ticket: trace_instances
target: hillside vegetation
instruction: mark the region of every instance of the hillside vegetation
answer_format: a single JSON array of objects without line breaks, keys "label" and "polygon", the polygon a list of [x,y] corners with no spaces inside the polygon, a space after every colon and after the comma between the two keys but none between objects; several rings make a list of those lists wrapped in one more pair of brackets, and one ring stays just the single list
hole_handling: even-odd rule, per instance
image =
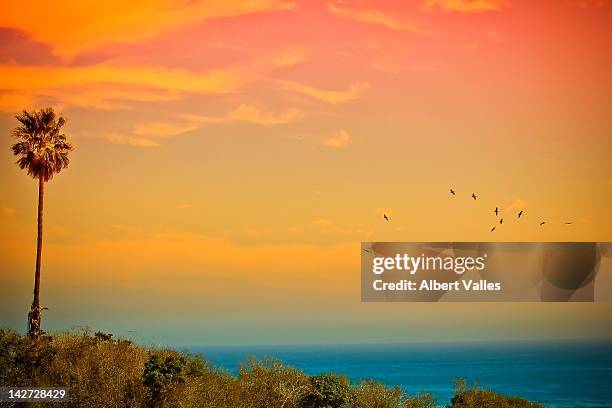
[{"label": "hillside vegetation", "polygon": [[[401,389],[370,381],[353,384],[344,376],[333,374],[310,375],[273,359],[248,359],[242,363],[238,375],[234,376],[213,366],[202,357],[181,353],[171,349],[144,348],[127,340],[114,340],[111,334],[86,332],[46,335],[36,341],[8,330],[0,330],[0,386],[62,386],[70,388],[70,402],[61,405],[65,407],[188,407],[217,408],[432,408],[437,405],[429,393],[409,397]],[[504,396],[490,391],[468,388],[460,380],[449,408],[512,407],[541,407],[522,399]],[[48,402],[28,405],[46,407]]]}]

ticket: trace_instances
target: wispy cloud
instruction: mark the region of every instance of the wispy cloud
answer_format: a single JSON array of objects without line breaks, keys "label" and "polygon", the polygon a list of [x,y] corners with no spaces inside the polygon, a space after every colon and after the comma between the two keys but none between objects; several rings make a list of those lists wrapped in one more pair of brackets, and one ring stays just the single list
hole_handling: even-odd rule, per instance
[{"label": "wispy cloud", "polygon": [[177,128],[181,126],[190,127],[199,127],[212,124],[233,123],[237,122],[254,124],[264,126],[272,126],[290,123],[300,120],[303,116],[303,112],[295,108],[291,108],[284,111],[276,112],[259,106],[248,104],[241,104],[236,108],[220,116],[212,116],[192,114],[186,114],[181,116],[185,121],[183,125],[178,125]]},{"label": "wispy cloud", "polygon": [[278,67],[294,66],[302,62],[306,59],[306,53],[301,49],[295,48],[293,49],[289,49],[281,53],[279,53],[270,58],[270,63],[275,66]]},{"label": "wispy cloud", "polygon": [[336,15],[365,23],[379,25],[395,31],[408,31],[421,34],[428,34],[431,32],[422,28],[412,19],[407,17],[386,12],[377,8],[365,7],[360,5],[356,6],[351,3],[345,2],[336,2],[327,3],[328,9]]},{"label": "wispy cloud", "polygon": [[474,13],[496,11],[500,9],[504,6],[504,0],[425,0],[423,7],[426,11],[431,11],[435,9],[446,11],[468,13]]},{"label": "wispy cloud", "polygon": [[144,137],[156,137],[161,138],[166,137],[170,137],[189,132],[199,128],[201,124],[194,121],[183,121],[179,122],[148,122],[139,124],[133,129],[132,134]]},{"label": "wispy cloud", "polygon": [[113,133],[105,133],[100,136],[103,138],[114,144],[118,144],[129,145],[139,147],[159,147],[160,143],[149,138],[140,137],[136,137],[132,135],[127,134]]},{"label": "wispy cloud", "polygon": [[27,106],[31,106],[35,103],[35,98],[31,95],[26,95],[16,92],[7,92],[3,93],[0,93],[0,112],[14,112],[19,111]]},{"label": "wispy cloud", "polygon": [[135,2],[115,0],[105,1],[103,8],[96,2],[76,2],[69,0],[56,0],[50,8],[48,1],[34,0],[28,3],[28,10],[24,13],[23,4],[16,2],[3,2],[0,14],[0,26],[20,30],[27,33],[35,40],[49,44],[58,55],[70,57],[81,51],[110,43],[124,42],[135,43],[154,36],[162,32],[190,25],[208,19],[261,12],[287,10],[294,6],[293,1],[271,0],[253,0],[240,2],[218,1],[193,1],[155,0],[144,2]]},{"label": "wispy cloud", "polygon": [[159,147],[159,139],[172,137],[193,131],[209,125],[231,123],[246,123],[269,127],[290,123],[300,120],[303,116],[303,111],[293,108],[279,112],[275,112],[256,105],[243,104],[221,116],[212,116],[188,114],[182,115],[180,120],[164,122],[149,122],[138,124],[127,134],[106,134],[102,136],[114,144],[126,144],[141,147]]},{"label": "wispy cloud", "polygon": [[76,106],[101,109],[126,109],[130,107],[130,102],[152,102],[178,100],[192,94],[220,94],[234,92],[246,84],[259,78],[267,72],[299,63],[304,59],[303,53],[292,49],[272,54],[254,62],[222,67],[204,72],[197,72],[181,69],[147,66],[130,66],[107,63],[83,66],[53,66],[0,64],[0,109],[12,111],[18,106],[31,105],[38,99]]},{"label": "wispy cloud", "polygon": [[256,106],[245,104],[241,104],[239,107],[227,114],[227,121],[233,121],[251,123],[266,126],[271,126],[295,122],[303,117],[303,113],[298,109],[293,108],[283,112],[277,113],[265,110]]},{"label": "wispy cloud", "polygon": [[322,142],[322,144],[328,147],[337,148],[341,148],[347,146],[350,142],[350,137],[349,133],[345,130],[339,130],[332,135],[326,138]]},{"label": "wispy cloud", "polygon": [[6,99],[13,95],[34,98],[52,98],[67,104],[105,109],[123,108],[122,101],[159,101],[175,99],[187,93],[223,93],[233,91],[249,79],[248,69],[234,68],[221,69],[199,74],[183,70],[146,67],[126,67],[104,64],[89,66],[67,67],[21,66],[3,63],[0,67],[0,86]]},{"label": "wispy cloud", "polygon": [[282,88],[287,91],[294,92],[306,95],[326,103],[333,104],[338,104],[350,101],[356,99],[367,89],[368,85],[364,83],[356,83],[352,85],[346,90],[342,91],[322,89],[290,81],[278,81]]}]

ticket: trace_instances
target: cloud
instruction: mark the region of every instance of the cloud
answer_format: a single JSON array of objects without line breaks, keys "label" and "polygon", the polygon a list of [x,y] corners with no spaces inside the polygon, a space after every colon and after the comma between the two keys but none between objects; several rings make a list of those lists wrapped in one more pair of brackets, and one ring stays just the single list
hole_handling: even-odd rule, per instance
[{"label": "cloud", "polygon": [[204,73],[196,73],[183,70],[147,67],[124,67],[106,64],[72,67],[19,66],[11,64],[1,64],[0,69],[0,89],[2,89],[2,106],[11,108],[23,99],[49,98],[60,101],[66,104],[104,109],[126,108],[125,101],[164,101],[177,99],[188,93],[222,93],[234,91],[249,79],[248,69],[234,68],[219,69]]},{"label": "cloud", "polygon": [[118,85],[108,83],[104,84],[88,84],[73,86],[69,86],[60,89],[56,88],[42,89],[33,91],[32,99],[52,99],[59,102],[64,106],[68,105],[101,110],[108,110],[131,109],[134,102],[165,102],[179,100],[185,96],[185,92],[141,84],[127,85]]},{"label": "cloud", "polygon": [[161,138],[166,137],[170,137],[189,132],[197,129],[201,126],[195,122],[149,122],[140,124],[135,127],[132,132],[134,135],[150,137],[152,136]]},{"label": "cloud", "polygon": [[344,130],[339,130],[331,136],[323,140],[322,143],[323,145],[334,148],[341,148],[347,146],[350,142],[350,136],[348,132]]},{"label": "cloud", "polygon": [[114,133],[107,133],[102,135],[102,139],[103,138],[114,144],[119,144],[130,145],[138,147],[158,147],[161,145],[159,143],[153,140],[146,138],[136,137],[129,135]]},{"label": "cloud", "polygon": [[181,116],[181,120],[166,122],[148,122],[139,124],[128,134],[103,134],[104,138],[115,144],[125,144],[142,147],[157,147],[161,145],[156,139],[167,138],[194,131],[208,125],[230,123],[248,123],[268,127],[290,123],[299,120],[303,117],[302,111],[292,108],[282,112],[274,112],[258,106],[246,104],[241,105],[221,116],[211,116],[187,114]]},{"label": "cloud", "polygon": [[[61,59],[54,55],[51,48],[47,45],[33,40],[25,33],[21,31],[0,26],[0,44],[3,44],[0,48],[0,61],[13,61],[20,64],[55,64],[61,62]],[[0,3],[0,10],[2,6]]]},{"label": "cloud", "polygon": [[357,98],[367,89],[368,85],[364,83],[358,83],[351,85],[346,91],[337,91],[321,89],[290,81],[278,81],[282,88],[287,91],[299,93],[309,96],[323,102],[331,104],[340,104]]},{"label": "cloud", "polygon": [[22,110],[24,107],[33,105],[35,101],[34,97],[30,95],[24,95],[19,93],[13,92],[8,92],[6,93],[0,93],[0,112],[16,112]]},{"label": "cloud", "polygon": [[426,11],[431,11],[435,9],[446,11],[468,13],[474,13],[495,11],[499,10],[503,7],[504,1],[502,0],[425,0],[423,7]]},{"label": "cloud", "polygon": [[284,112],[278,113],[267,111],[252,105],[242,104],[239,107],[227,114],[227,119],[232,121],[252,123],[264,126],[271,126],[289,123],[293,122],[302,118],[304,113],[297,109],[290,109]]},{"label": "cloud", "polygon": [[68,105],[108,110],[115,109],[128,109],[131,105],[127,102],[159,102],[177,100],[193,94],[219,94],[235,92],[244,85],[259,78],[266,72],[301,62],[304,55],[295,49],[270,55],[254,62],[214,69],[204,72],[194,72],[180,69],[146,66],[129,66],[107,63],[84,66],[53,66],[0,64],[0,109],[11,112],[27,106],[35,105],[38,100],[48,104],[48,100]]},{"label": "cloud", "polygon": [[[321,246],[286,242],[272,243],[262,242],[260,237],[252,244],[237,243],[226,238],[172,231],[149,233],[128,225],[114,225],[110,231],[111,239],[77,240],[66,242],[50,242],[47,248],[46,261],[51,269],[58,270],[57,279],[85,284],[102,283],[110,279],[124,286],[142,287],[142,281],[148,287],[159,287],[167,289],[169,284],[182,288],[193,286],[195,281],[207,282],[205,286],[218,285],[228,288],[235,286],[236,278],[245,282],[245,288],[261,285],[266,287],[284,285],[282,277],[290,270],[298,274],[307,271],[323,278],[330,278],[324,271],[329,269],[349,271],[354,263],[355,234],[348,236],[354,242]],[[21,253],[27,250],[27,242],[21,241],[14,244]],[[98,273],[82,274],[83,267],[88,264],[94,268]],[[177,266],[170,275],[164,266],[169,264]],[[69,267],[60,267],[68,256],[72,260]],[[341,286],[344,278],[336,277],[332,281]],[[92,261],[96,259],[105,259],[104,265]],[[302,260],[296,270],[295,259]],[[312,283],[313,288],[319,283]]]},{"label": "cloud", "polygon": [[0,210],[3,215],[9,217],[14,215],[16,211],[16,209],[15,208],[7,207],[2,207]]},{"label": "cloud", "polygon": [[64,66],[20,66],[12,64],[1,64],[0,69],[0,85],[1,89],[28,90],[45,89],[89,85],[98,85],[107,83],[125,86],[149,86],[155,88],[194,92],[217,93],[227,92],[233,90],[245,81],[247,69],[231,68],[213,70],[206,73],[196,73],[179,69],[160,68],[141,66],[122,66],[107,64],[68,67]]},{"label": "cloud", "polygon": [[291,49],[273,56],[270,60],[271,64],[277,67],[284,67],[297,65],[305,60],[306,56],[305,52],[300,49]]},{"label": "cloud", "polygon": [[28,3],[27,12],[24,12],[23,4],[18,2],[2,2],[0,9],[0,26],[24,31],[37,41],[49,44],[58,55],[69,58],[81,51],[110,43],[122,42],[135,43],[154,36],[162,32],[172,30],[212,18],[229,17],[252,13],[287,10],[294,6],[293,1],[267,0],[253,0],[240,2],[214,1],[155,0],[143,2],[137,2],[110,0],[102,4],[90,1],[76,2],[69,0],[56,0],[51,7],[47,1],[34,0]]},{"label": "cloud", "polygon": [[421,34],[428,34],[431,32],[418,26],[415,21],[406,17],[389,13],[378,9],[370,8],[361,8],[351,7],[350,3],[329,2],[326,7],[333,13],[339,16],[365,23],[380,25],[392,30],[399,31],[408,31]]},{"label": "cloud", "polygon": [[236,108],[221,116],[211,116],[187,114],[182,116],[192,125],[198,127],[204,125],[224,123],[236,123],[238,122],[255,124],[265,126],[272,126],[290,123],[302,119],[303,113],[300,109],[292,108],[282,112],[275,112],[259,106],[247,104],[241,104]]}]

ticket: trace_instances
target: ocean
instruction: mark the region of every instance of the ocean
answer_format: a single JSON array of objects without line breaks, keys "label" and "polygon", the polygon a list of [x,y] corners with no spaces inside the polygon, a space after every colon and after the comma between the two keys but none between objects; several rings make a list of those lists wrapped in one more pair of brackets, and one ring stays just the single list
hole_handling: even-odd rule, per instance
[{"label": "ocean", "polygon": [[369,379],[381,381],[388,385],[402,387],[409,395],[426,391],[436,395],[438,406],[449,402],[453,394],[453,379],[464,377],[471,385],[474,381],[481,387],[508,395],[518,396],[542,403],[550,407],[612,407],[612,341],[584,342],[559,342],[473,343],[442,343],[344,345],[188,347],[188,351],[201,354],[216,365],[236,374],[240,363],[248,356],[268,356],[277,358],[310,374],[332,372],[345,375],[353,382]]}]

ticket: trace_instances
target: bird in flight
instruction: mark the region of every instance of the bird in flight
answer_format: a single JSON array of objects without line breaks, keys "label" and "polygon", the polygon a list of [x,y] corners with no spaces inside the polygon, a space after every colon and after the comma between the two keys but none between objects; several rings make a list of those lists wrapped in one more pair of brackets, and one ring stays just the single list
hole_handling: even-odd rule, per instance
[{"label": "bird in flight", "polygon": [[452,195],[456,195],[454,190],[453,190],[451,187],[450,192]]},{"label": "bird in flight", "polygon": [[544,221],[543,221],[538,225],[542,226],[547,223]]},{"label": "bird in flight", "polygon": [[498,207],[496,207],[494,211],[495,215],[497,216],[499,211]]},{"label": "bird in flight", "polygon": [[522,218],[520,217],[522,216],[524,212],[522,209],[518,214],[518,218]]},{"label": "bird in flight", "polygon": [[475,201],[477,198],[477,197],[473,192],[472,197]]},{"label": "bird in flight", "polygon": [[493,227],[491,230],[491,232],[495,231],[496,229],[496,227]]},{"label": "bird in flight", "polygon": [[499,223],[502,224],[503,224],[503,218],[501,218]]},{"label": "bird in flight", "polygon": [[386,214],[383,214],[384,219],[387,221],[389,221],[389,219]]}]

